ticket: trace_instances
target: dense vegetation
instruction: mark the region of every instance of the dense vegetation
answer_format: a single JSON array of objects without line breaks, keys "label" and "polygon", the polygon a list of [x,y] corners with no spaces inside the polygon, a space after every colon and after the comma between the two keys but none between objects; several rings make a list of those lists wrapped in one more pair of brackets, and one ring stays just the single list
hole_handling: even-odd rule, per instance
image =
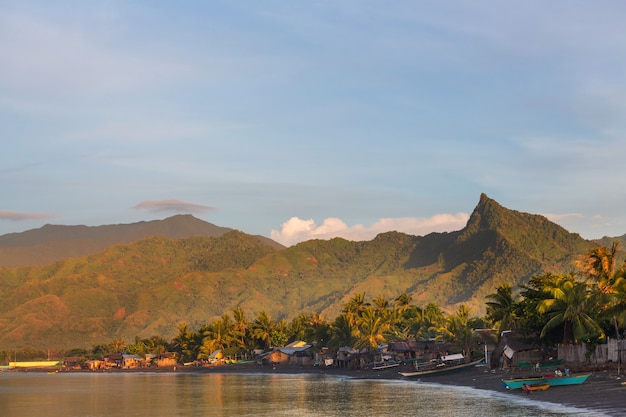
[{"label": "dense vegetation", "polygon": [[[465,229],[455,232],[413,236],[395,232],[382,233],[371,241],[357,242],[340,239],[306,241],[289,248],[278,249],[258,238],[238,231],[229,231],[217,237],[168,238],[155,235],[132,243],[111,246],[102,253],[59,261],[50,265],[0,269],[0,349],[12,350],[28,347],[63,350],[75,347],[86,349],[105,340],[149,340],[154,334],[170,340],[177,336],[176,323],[185,322],[194,332],[240,307],[252,323],[262,312],[276,322],[290,324],[304,312],[334,322],[355,297],[369,295],[388,300],[393,312],[398,297],[407,295],[412,305],[407,314],[417,315],[422,306],[436,305],[446,317],[456,314],[462,306],[479,317],[486,313],[485,298],[503,283],[516,289],[516,294],[535,277],[547,274],[570,274],[575,272],[575,260],[596,245],[548,221],[545,217],[508,210],[483,194]],[[394,324],[394,332],[401,333]]]},{"label": "dense vegetation", "polygon": [[[129,345],[122,337],[104,345],[98,344],[89,349],[76,349],[62,353],[87,357],[98,357],[106,353],[123,352],[142,354],[175,351],[183,361],[206,359],[218,349],[228,356],[243,356],[257,349],[266,350],[296,341],[305,341],[320,347],[338,348],[342,346],[374,350],[381,344],[391,341],[413,339],[440,339],[456,345],[459,351],[471,351],[476,340],[475,328],[493,327],[498,330],[515,329],[548,345],[586,342],[592,346],[602,341],[607,335],[620,338],[626,325],[626,262],[617,268],[617,243],[610,248],[602,247],[594,248],[577,262],[578,269],[575,273],[535,275],[526,285],[520,285],[517,295],[509,284],[502,284],[486,297],[486,314],[479,318],[466,305],[461,304],[456,311],[446,315],[434,302],[421,307],[413,304],[410,296],[406,292],[391,300],[381,296],[369,301],[364,294],[357,294],[344,304],[341,313],[329,322],[317,313],[302,313],[290,320],[275,320],[263,310],[252,319],[239,307],[217,319],[193,329],[186,323],[178,324],[176,336],[169,341],[160,335],[144,339],[137,337]],[[41,352],[26,349],[19,352],[20,358],[42,356]],[[18,352],[5,351],[1,356],[7,360]]]}]

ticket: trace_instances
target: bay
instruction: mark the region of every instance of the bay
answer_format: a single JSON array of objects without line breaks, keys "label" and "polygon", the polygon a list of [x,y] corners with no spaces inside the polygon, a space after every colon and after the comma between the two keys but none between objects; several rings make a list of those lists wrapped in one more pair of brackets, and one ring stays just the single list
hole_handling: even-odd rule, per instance
[{"label": "bay", "polygon": [[592,411],[563,407],[547,403],[543,404],[495,392],[407,381],[355,379],[333,376],[299,374],[293,375],[280,374],[180,373],[70,373],[50,374],[35,373],[0,373],[0,415],[7,417],[117,417],[148,416],[152,417],[237,416],[326,416],[330,417],[367,416],[444,416],[448,417],[501,416],[602,416]]}]

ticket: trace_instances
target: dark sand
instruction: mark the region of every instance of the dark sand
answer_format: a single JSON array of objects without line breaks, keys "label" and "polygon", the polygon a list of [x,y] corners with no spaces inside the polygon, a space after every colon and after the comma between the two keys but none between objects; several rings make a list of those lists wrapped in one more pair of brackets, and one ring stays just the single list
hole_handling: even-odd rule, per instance
[{"label": "dark sand", "polygon": [[[536,391],[529,394],[524,393],[520,390],[508,390],[501,385],[501,379],[506,379],[515,376],[525,376],[525,374],[513,374],[502,371],[490,372],[486,366],[480,366],[465,370],[444,374],[427,376],[419,378],[408,378],[401,376],[398,372],[411,370],[408,365],[381,370],[363,369],[358,370],[333,368],[334,367],[291,366],[279,365],[274,368],[270,366],[262,366],[254,364],[244,365],[226,365],[203,368],[195,368],[200,372],[231,373],[268,373],[332,375],[364,379],[387,379],[402,380],[468,387],[499,392],[505,395],[517,396],[536,401],[546,402],[598,411],[611,416],[626,416],[626,386],[622,386],[621,382],[626,380],[626,376],[617,379],[617,369],[595,370],[584,384],[580,385],[553,387],[545,391]],[[177,372],[189,369],[179,367]]]}]

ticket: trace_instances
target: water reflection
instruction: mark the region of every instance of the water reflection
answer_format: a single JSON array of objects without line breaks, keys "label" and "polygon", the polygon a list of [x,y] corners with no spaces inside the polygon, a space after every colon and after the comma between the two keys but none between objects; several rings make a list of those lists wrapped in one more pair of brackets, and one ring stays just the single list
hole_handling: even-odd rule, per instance
[{"label": "water reflection", "polygon": [[228,417],[233,416],[318,416],[339,417],[416,415],[423,416],[532,416],[595,415],[572,410],[542,409],[531,404],[511,401],[511,396],[503,396],[483,391],[429,385],[403,381],[358,380],[309,375],[224,374],[202,373],[73,373],[52,375],[36,373],[0,373],[0,415],[8,417],[86,417],[120,417],[143,416],[160,417],[183,416],[187,417],[200,416]]}]

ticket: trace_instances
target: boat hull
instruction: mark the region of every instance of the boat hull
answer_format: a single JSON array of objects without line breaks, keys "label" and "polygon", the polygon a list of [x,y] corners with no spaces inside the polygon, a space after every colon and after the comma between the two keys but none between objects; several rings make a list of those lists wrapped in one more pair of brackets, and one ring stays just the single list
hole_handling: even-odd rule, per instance
[{"label": "boat hull", "polygon": [[548,380],[544,377],[538,377],[517,378],[507,379],[502,379],[502,384],[505,388],[510,389],[521,389],[524,385],[528,386],[538,384],[546,384]]},{"label": "boat hull", "polygon": [[434,375],[466,369],[473,367],[483,362],[483,359],[470,362],[456,365],[439,367],[434,369],[430,369],[421,371],[407,372],[399,372],[400,375],[407,377],[418,377],[425,376]]},{"label": "boat hull", "polygon": [[578,385],[583,384],[589,377],[592,373],[588,373],[584,374],[575,375],[546,378],[546,382],[552,386],[557,386]]},{"label": "boat hull", "polygon": [[508,389],[521,389],[524,385],[528,386],[540,384],[546,384],[550,386],[562,386],[583,384],[589,377],[591,373],[557,377],[546,377],[542,376],[521,378],[503,379],[501,384]]}]

